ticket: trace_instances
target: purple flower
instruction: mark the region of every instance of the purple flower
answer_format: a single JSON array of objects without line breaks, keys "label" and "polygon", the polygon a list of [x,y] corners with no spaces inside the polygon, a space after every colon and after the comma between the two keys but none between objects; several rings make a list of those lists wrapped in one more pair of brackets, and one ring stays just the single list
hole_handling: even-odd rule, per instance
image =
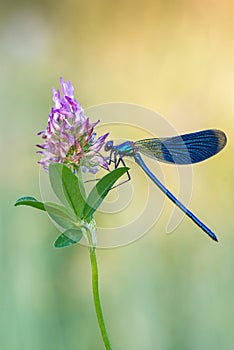
[{"label": "purple flower", "polygon": [[46,129],[37,134],[42,136],[44,143],[36,146],[41,149],[37,153],[42,154],[42,158],[39,162],[47,172],[49,164],[57,162],[66,164],[71,168],[77,170],[81,167],[84,172],[88,171],[95,174],[98,170],[98,165],[108,169],[107,163],[104,157],[99,152],[104,144],[108,133],[96,139],[96,134],[94,131],[94,127],[100,122],[90,123],[89,118],[86,117],[82,108],[78,101],[74,97],[74,89],[69,80],[66,82],[60,77],[60,82],[62,90],[62,97],[59,90],[52,89],[54,105],[48,118],[48,123]]}]

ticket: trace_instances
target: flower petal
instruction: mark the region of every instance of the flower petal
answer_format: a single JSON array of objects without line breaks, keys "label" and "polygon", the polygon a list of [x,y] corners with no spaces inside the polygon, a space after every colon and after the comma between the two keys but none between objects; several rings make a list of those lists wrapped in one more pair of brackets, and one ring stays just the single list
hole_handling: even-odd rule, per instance
[{"label": "flower petal", "polygon": [[64,163],[68,164],[75,169],[80,166],[83,171],[88,171],[95,174],[98,170],[98,167],[101,166],[108,169],[108,165],[105,159],[99,152],[105,142],[108,133],[101,136],[96,140],[96,133],[93,128],[101,121],[90,123],[90,120],[85,115],[81,105],[74,97],[74,89],[69,80],[66,83],[63,78],[60,78],[60,82],[62,91],[62,97],[59,90],[52,89],[54,106],[52,108],[48,118],[48,123],[45,130],[38,132],[38,135],[41,135],[45,143],[36,145],[43,151],[36,151],[42,155],[42,160],[39,162],[47,171],[49,164],[56,162]]}]

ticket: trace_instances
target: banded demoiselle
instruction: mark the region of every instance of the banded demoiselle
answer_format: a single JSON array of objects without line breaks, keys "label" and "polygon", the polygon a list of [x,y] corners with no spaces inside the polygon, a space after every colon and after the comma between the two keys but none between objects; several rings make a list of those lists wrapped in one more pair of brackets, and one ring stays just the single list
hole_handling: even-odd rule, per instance
[{"label": "banded demoiselle", "polygon": [[[114,161],[115,169],[121,163],[125,166],[123,158],[127,156],[134,158],[135,161],[168,198],[175,204],[208,235],[215,241],[218,241],[216,235],[172,194],[147,167],[140,154],[141,153],[156,160],[167,163],[180,164],[190,164],[203,161],[211,157],[221,151],[226,144],[227,140],[226,136],[223,131],[212,129],[214,130],[205,130],[173,137],[143,139],[135,142],[131,141],[127,141],[118,145],[114,145],[113,141],[108,141],[105,145],[105,151],[110,151],[109,164]],[[130,176],[128,173],[129,179],[130,181]]]}]

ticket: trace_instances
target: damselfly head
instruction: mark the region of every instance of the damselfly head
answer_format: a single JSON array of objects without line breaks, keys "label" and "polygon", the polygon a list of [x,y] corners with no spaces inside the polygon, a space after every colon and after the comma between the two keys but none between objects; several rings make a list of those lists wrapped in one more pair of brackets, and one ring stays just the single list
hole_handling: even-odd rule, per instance
[{"label": "damselfly head", "polygon": [[106,141],[104,148],[105,151],[110,151],[113,147],[113,141],[111,140],[107,142]]}]

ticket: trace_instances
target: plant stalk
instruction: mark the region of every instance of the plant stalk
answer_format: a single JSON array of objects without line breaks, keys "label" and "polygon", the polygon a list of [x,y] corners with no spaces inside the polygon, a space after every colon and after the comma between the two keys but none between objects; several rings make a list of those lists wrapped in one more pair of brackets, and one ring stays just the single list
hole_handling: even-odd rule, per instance
[{"label": "plant stalk", "polygon": [[100,300],[99,289],[98,272],[98,268],[96,254],[96,250],[94,246],[90,245],[90,254],[92,273],[92,287],[94,303],[99,326],[101,333],[102,338],[105,345],[105,349],[108,350],[112,350],[111,344],[109,339],[108,336],[105,324],[104,319],[103,313]]}]

